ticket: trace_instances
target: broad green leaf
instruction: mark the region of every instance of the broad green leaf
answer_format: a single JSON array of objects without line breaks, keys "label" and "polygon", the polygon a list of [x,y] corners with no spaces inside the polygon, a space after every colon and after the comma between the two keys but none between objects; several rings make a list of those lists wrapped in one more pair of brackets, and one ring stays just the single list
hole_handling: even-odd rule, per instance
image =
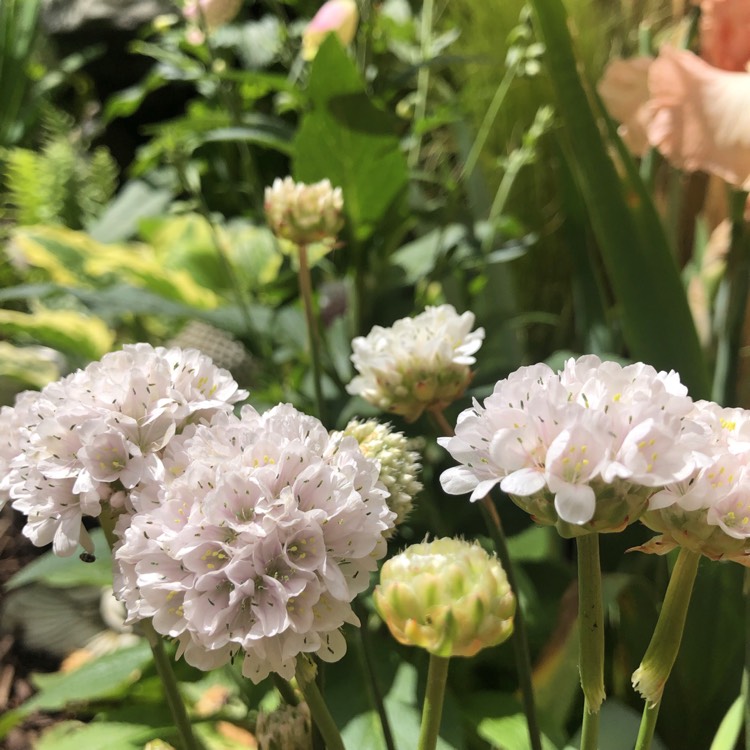
[{"label": "broad green leaf", "polygon": [[[739,565],[702,560],[695,583],[680,650],[669,680],[665,688],[659,720],[659,735],[672,747],[709,747],[717,724],[739,692],[741,679],[745,638],[745,621],[743,607],[737,605],[744,600],[742,594],[744,571]],[[684,706],[697,706],[700,710],[685,712]],[[716,716],[716,723],[706,722],[706,716]]]},{"label": "broad green leaf", "polygon": [[740,695],[729,708],[722,721],[711,745],[710,750],[733,750],[735,748],[744,724],[745,696]]},{"label": "broad green leaf", "polygon": [[85,315],[73,310],[42,310],[32,313],[27,313],[11,310],[0,310],[0,333],[10,337],[27,336],[44,345],[90,360],[95,360],[111,350],[114,344],[114,334],[101,319]]},{"label": "broad green leaf", "polygon": [[36,750],[132,750],[141,750],[148,740],[167,735],[175,730],[167,725],[162,730],[149,726],[133,724],[102,722],[94,722],[87,724],[71,721],[56,725],[39,739],[35,746]]},{"label": "broad green leaf", "polygon": [[147,289],[165,298],[182,302],[201,309],[211,309],[219,306],[219,299],[210,288],[201,286],[186,269],[178,267],[166,268],[151,247],[142,243],[120,244],[108,244],[97,242],[87,234],[62,227],[44,226],[18,228],[13,235],[14,250],[31,265],[44,270],[51,281],[70,286],[97,286],[122,282]]},{"label": "broad green leaf", "polygon": [[19,347],[7,342],[0,342],[0,380],[9,379],[16,381],[26,388],[41,389],[50,382],[60,378],[59,364],[49,356],[50,350],[33,347]]},{"label": "broad green leaf", "polygon": [[710,393],[708,375],[677,267],[663,233],[655,225],[636,218],[627,201],[644,199],[638,193],[626,196],[623,184],[609,155],[587,92],[581,80],[565,9],[561,0],[531,0],[535,21],[546,50],[546,68],[552,84],[567,146],[567,156],[586,203],[588,212],[617,301],[621,309],[624,335],[632,356],[662,369],[677,369],[694,398],[708,398]]},{"label": "broad green leaf", "polygon": [[137,233],[140,221],[148,217],[163,214],[173,197],[173,191],[166,188],[153,187],[143,180],[133,180],[127,183],[94,224],[88,228],[92,238],[100,242],[110,243],[123,241],[132,237]]},{"label": "broad green leaf", "polygon": [[151,652],[147,643],[143,641],[136,645],[107,654],[67,674],[36,675],[34,682],[40,691],[16,710],[7,713],[0,718],[0,738],[28,715],[41,710],[55,711],[63,708],[70,703],[79,703],[99,699],[121,696],[127,688],[134,683],[151,660]]},{"label": "broad green leaf", "polygon": [[[510,694],[497,691],[473,693],[467,699],[464,712],[470,723],[476,727],[477,733],[482,739],[490,743],[496,750],[529,750],[531,746],[525,716],[518,698]],[[542,750],[557,750],[557,746],[542,733]]]},{"label": "broad green leaf", "polygon": [[305,116],[294,142],[293,162],[295,178],[310,183],[326,178],[343,190],[345,212],[351,223],[355,237],[360,240],[367,239],[386,216],[397,208],[404,195],[408,180],[407,164],[396,135],[396,125],[392,117],[376,107],[368,97],[354,62],[348,56],[335,35],[329,35],[319,50],[312,65],[308,91],[313,110]]},{"label": "broad green leaf", "polygon": [[90,532],[96,551],[96,560],[91,563],[83,563],[77,556],[59,557],[50,551],[45,553],[16,573],[5,585],[6,590],[15,589],[33,582],[39,582],[51,587],[93,586],[98,588],[112,584],[112,565],[109,547],[102,531],[98,529]]}]

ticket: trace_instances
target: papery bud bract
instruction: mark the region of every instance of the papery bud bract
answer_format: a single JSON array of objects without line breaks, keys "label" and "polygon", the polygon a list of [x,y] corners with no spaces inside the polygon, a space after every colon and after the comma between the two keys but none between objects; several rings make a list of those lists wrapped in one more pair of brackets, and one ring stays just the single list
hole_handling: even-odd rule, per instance
[{"label": "papery bud bract", "polygon": [[500,562],[477,544],[444,537],[432,542],[413,545],[383,565],[379,584],[374,591],[375,605],[395,638],[402,644],[418,646],[439,657],[463,656],[471,657],[484,648],[496,645],[506,640],[512,633],[516,601]]},{"label": "papery bud bract", "polygon": [[312,60],[316,55],[321,44],[329,33],[336,33],[344,47],[352,42],[356,33],[359,17],[357,6],[355,0],[328,0],[318,11],[305,29],[303,35],[302,58],[308,61]]},{"label": "papery bud bract", "polygon": [[310,185],[300,182],[296,182],[290,177],[275,179],[273,185],[265,189],[264,208],[269,226],[277,237],[291,241],[299,245],[306,245],[316,242],[333,242],[343,225],[343,196],[340,188],[333,188],[328,179]]},{"label": "papery bud bract", "polygon": [[242,0],[189,0],[184,4],[183,15],[186,20],[199,27],[205,26],[208,30],[212,30],[232,21],[238,13],[242,4]]},{"label": "papery bud bract", "polygon": [[419,455],[414,451],[409,450],[409,440],[401,433],[393,430],[390,425],[380,423],[375,420],[361,421],[355,419],[349,422],[341,435],[355,437],[363,454],[368,458],[377,460],[380,464],[380,479],[390,494],[387,500],[388,507],[397,515],[393,525],[398,526],[405,520],[412,508],[413,499],[421,490],[424,485],[416,478],[420,470]]},{"label": "papery bud bract", "polygon": [[261,711],[258,716],[256,727],[256,737],[258,742],[259,750],[311,750],[312,744],[311,717],[306,703],[301,703],[296,706],[284,705],[272,712]]}]

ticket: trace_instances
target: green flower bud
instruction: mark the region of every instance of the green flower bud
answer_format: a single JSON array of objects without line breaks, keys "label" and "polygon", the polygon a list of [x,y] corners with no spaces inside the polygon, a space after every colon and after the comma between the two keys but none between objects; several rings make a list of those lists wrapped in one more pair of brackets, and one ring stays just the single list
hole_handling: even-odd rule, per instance
[{"label": "green flower bud", "polygon": [[375,605],[395,638],[402,644],[419,646],[438,657],[473,656],[483,648],[498,645],[512,634],[516,601],[500,562],[477,544],[445,537],[432,542],[413,545],[384,564],[380,581],[374,592]]},{"label": "green flower bud", "polygon": [[310,713],[306,703],[301,703],[296,706],[284,705],[272,712],[267,713],[262,711],[259,713],[256,725],[256,737],[258,742],[259,750],[312,750],[312,738]]},{"label": "green flower bud", "polygon": [[340,188],[333,188],[329,179],[310,185],[294,181],[290,176],[282,180],[277,177],[272,186],[265,189],[264,207],[269,226],[277,237],[288,240],[298,245],[308,245],[316,242],[333,243],[336,236],[343,226],[343,196]]},{"label": "green flower bud", "polygon": [[418,452],[409,450],[409,441],[402,433],[394,431],[390,424],[381,424],[375,420],[361,421],[355,419],[348,423],[341,436],[353,436],[358,442],[362,453],[368,458],[376,460],[380,463],[380,480],[391,494],[387,501],[388,507],[396,513],[395,526],[399,525],[405,520],[412,508],[413,498],[421,491],[423,484],[416,478],[421,468]]}]

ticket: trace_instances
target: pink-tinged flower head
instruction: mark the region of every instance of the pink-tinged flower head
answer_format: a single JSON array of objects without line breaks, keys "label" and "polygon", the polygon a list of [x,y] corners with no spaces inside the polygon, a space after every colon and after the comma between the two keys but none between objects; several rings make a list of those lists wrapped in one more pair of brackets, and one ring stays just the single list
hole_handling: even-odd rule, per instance
[{"label": "pink-tinged flower head", "polygon": [[355,0],[328,0],[321,7],[307,26],[303,34],[302,57],[309,62],[315,57],[320,46],[329,33],[335,33],[339,38],[344,46],[350,44],[355,36],[359,19],[358,9]]},{"label": "pink-tinged flower head", "polygon": [[688,51],[664,46],[649,70],[650,105],[653,115],[647,129],[649,141],[675,166],[683,170],[709,172],[742,189],[750,189],[750,74],[721,71]]},{"label": "pink-tinged flower head", "polygon": [[667,486],[651,497],[648,510],[641,519],[647,526],[661,534],[637,549],[644,552],[662,554],[678,546],[686,547],[711,559],[729,559],[750,566],[750,446],[750,410],[723,408],[712,402],[698,401],[689,418],[702,432],[706,461],[683,480]]},{"label": "pink-tinged flower head", "polygon": [[701,56],[714,67],[730,71],[745,71],[750,60],[750,4],[745,0],[701,0],[700,5],[701,10],[700,23],[700,38]]},{"label": "pink-tinged flower head", "polygon": [[472,330],[475,319],[472,312],[460,314],[449,304],[435,307],[427,307],[424,312],[412,318],[399,319],[389,328],[375,326],[366,337],[356,337],[352,343],[353,353],[351,358],[358,375],[346,386],[349,394],[358,395],[385,411],[402,415],[408,421],[413,422],[426,410],[442,410],[461,396],[473,377],[471,367],[475,362],[474,354],[478,351],[484,338],[484,328]]},{"label": "pink-tinged flower head", "polygon": [[611,117],[620,123],[618,132],[624,142],[635,155],[642,156],[650,149],[646,131],[650,117],[648,79],[648,71],[653,61],[652,57],[640,57],[625,60],[619,59],[609,63],[597,88],[600,95]]},{"label": "pink-tinged flower head", "polygon": [[130,512],[135,510],[131,496],[154,494],[145,488],[164,480],[163,456],[170,442],[190,425],[211,419],[215,414],[230,412],[233,404],[247,397],[228,372],[215,367],[208,358],[194,350],[155,348],[146,344],[135,344],[112,353],[36,393],[20,394],[14,410],[4,410],[0,418],[12,430],[7,443],[0,443],[0,458],[8,462],[0,467],[0,493],[8,492],[14,508],[29,516],[23,533],[39,546],[52,542],[56,555],[72,555],[79,543],[88,548],[90,543],[82,524],[82,516],[98,516],[104,501]]},{"label": "pink-tinged flower head", "polygon": [[386,506],[387,491],[379,480],[380,463],[365,457],[353,437],[330,436],[318,419],[304,415],[289,405],[278,405],[262,415],[246,405],[240,418],[219,415],[210,425],[199,425],[179,438],[177,449],[164,458],[166,480],[159,486],[158,503],[118,527],[121,543],[114,552],[117,565],[115,590],[127,608],[130,621],[152,616],[157,632],[180,639],[180,652],[193,665],[207,670],[228,662],[237,653],[244,654],[243,673],[257,683],[272,671],[291,679],[298,654],[315,653],[328,662],[340,659],[346,648],[340,629],[344,623],[359,624],[349,602],[369,585],[369,576],[386,550],[385,535],[392,529],[395,516]]},{"label": "pink-tinged flower head", "polygon": [[542,364],[521,368],[496,385],[492,395],[459,415],[454,437],[438,440],[461,465],[445,471],[441,477],[442,488],[450,494],[471,493],[472,502],[483,497],[497,484],[540,523],[554,524],[566,537],[594,531],[616,531],[636,520],[645,509],[648,497],[665,484],[686,479],[702,460],[697,430],[684,421],[693,404],[675,373],[659,372],[641,363],[625,366],[588,356],[569,360],[559,374]]}]

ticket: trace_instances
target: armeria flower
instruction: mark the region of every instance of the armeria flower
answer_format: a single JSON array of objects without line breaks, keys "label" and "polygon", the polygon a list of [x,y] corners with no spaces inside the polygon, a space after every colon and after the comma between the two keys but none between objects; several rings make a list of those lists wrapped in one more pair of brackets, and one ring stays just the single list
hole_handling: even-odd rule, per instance
[{"label": "armeria flower", "polygon": [[714,67],[730,71],[744,72],[750,62],[750,4],[745,0],[700,0],[700,42],[701,56]]},{"label": "armeria flower", "polygon": [[471,493],[472,502],[483,497],[497,484],[540,523],[556,525],[562,535],[573,536],[592,531],[616,531],[640,517],[650,496],[660,487],[687,479],[706,459],[701,453],[700,430],[685,419],[693,404],[675,373],[659,372],[641,362],[625,367],[590,356],[569,360],[560,374],[543,364],[522,368],[496,384],[492,396],[459,414],[455,437],[438,440],[462,465],[446,470],[441,477],[442,488],[450,494]]},{"label": "armeria flower", "polygon": [[750,411],[732,408],[723,408],[712,402],[702,401],[696,403],[691,417],[704,431],[705,452],[710,456],[710,462],[694,471],[690,476],[659,491],[651,498],[648,511],[642,517],[642,523],[661,534],[637,549],[644,552],[663,554],[680,545],[715,560],[728,559],[750,566],[750,437]]},{"label": "armeria flower", "polygon": [[291,679],[298,654],[317,653],[322,660],[337,661],[346,650],[340,628],[346,623],[359,624],[349,602],[369,585],[369,576],[386,550],[385,534],[393,527],[394,514],[388,509],[377,463],[364,457],[354,438],[332,438],[318,420],[282,404],[261,415],[246,405],[240,418],[219,414],[210,426],[198,425],[177,438],[165,459],[165,482],[159,487],[157,507],[135,515],[117,528],[123,542],[114,550],[117,567],[115,590],[128,609],[130,621],[151,616],[157,632],[179,639],[179,651],[191,665],[207,670],[225,663],[238,653],[244,653],[243,673],[257,683],[272,671]]},{"label": "armeria flower", "polygon": [[653,61],[652,57],[638,57],[629,59],[615,59],[608,64],[597,87],[599,93],[611,117],[620,123],[618,133],[623,141],[634,154],[642,158],[650,148],[646,131],[651,118],[649,103],[648,72]]},{"label": "armeria flower", "polygon": [[460,656],[471,657],[484,648],[494,646],[506,640],[512,633],[516,601],[500,562],[476,544],[455,539],[443,538],[432,542],[413,545],[389,560],[382,566],[380,582],[374,593],[375,604],[393,636],[402,644],[418,646],[435,655],[443,657]]},{"label": "armeria flower", "polygon": [[275,179],[272,186],[265,189],[264,208],[269,226],[277,237],[302,245],[318,242],[332,243],[343,226],[343,196],[341,188],[334,188],[328,179],[310,185],[300,182],[296,182],[290,177]]},{"label": "armeria flower", "polygon": [[232,410],[232,404],[246,397],[226,370],[217,369],[208,358],[193,350],[154,348],[145,343],[125,347],[35,393],[26,392],[17,399],[15,410],[3,412],[3,421],[10,420],[13,432],[7,453],[15,453],[0,478],[0,493],[5,487],[16,509],[29,516],[23,533],[39,546],[52,542],[56,555],[71,555],[80,543],[91,552],[90,540],[82,524],[82,516],[98,516],[103,502],[133,511],[130,493],[139,487],[161,481],[164,471],[161,456],[169,443],[186,426]]},{"label": "armeria flower", "polygon": [[303,35],[302,58],[308,61],[314,59],[320,46],[329,33],[333,33],[337,35],[344,46],[351,43],[356,33],[359,17],[357,6],[355,0],[328,0],[320,8],[304,30]]},{"label": "armeria flower", "polygon": [[716,175],[737,188],[750,189],[750,109],[746,106],[750,97],[750,73],[728,72],[715,68],[691,52],[664,46],[649,70],[650,107],[653,113],[647,131],[649,140],[673,166],[690,171],[702,170]]},{"label": "armeria flower", "polygon": [[425,311],[415,317],[398,320],[391,328],[375,326],[366,337],[356,337],[352,343],[353,352],[351,359],[359,374],[347,386],[347,392],[361,397],[385,411],[402,415],[408,422],[413,422],[426,410],[442,410],[461,396],[473,378],[471,367],[476,361],[473,355],[480,349],[484,336],[484,328],[472,329],[475,319],[473,313],[467,312],[459,315],[453,306],[446,304],[436,307],[427,307]]},{"label": "armeria flower", "polygon": [[394,525],[399,526],[407,517],[412,509],[414,497],[420,492],[423,486],[417,477],[421,468],[418,453],[409,449],[409,442],[403,433],[395,431],[389,424],[382,424],[374,420],[361,421],[356,419],[349,422],[343,432],[334,434],[338,437],[352,436],[356,439],[362,452],[366,457],[377,461],[380,468],[379,478],[389,493],[387,502],[389,507],[396,515]]}]

